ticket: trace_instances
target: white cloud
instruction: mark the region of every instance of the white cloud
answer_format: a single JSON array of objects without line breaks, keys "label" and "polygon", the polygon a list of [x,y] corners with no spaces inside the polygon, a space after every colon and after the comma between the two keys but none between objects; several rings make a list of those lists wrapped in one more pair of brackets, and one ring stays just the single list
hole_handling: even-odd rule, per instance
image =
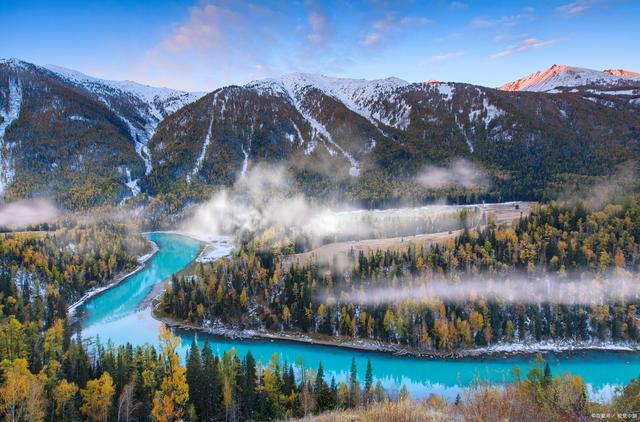
[{"label": "white cloud", "polygon": [[424,168],[416,178],[417,183],[430,189],[437,189],[455,186],[461,186],[466,188],[477,187],[486,187],[489,182],[487,177],[484,171],[468,160],[460,159],[450,163],[449,167],[428,166]]},{"label": "white cloud", "polygon": [[463,51],[456,51],[454,52],[450,52],[432,56],[425,62],[430,63],[440,63],[451,59],[454,58],[462,56],[465,54]]},{"label": "white cloud", "polygon": [[424,17],[412,17],[408,16],[403,18],[398,22],[402,25],[424,25],[432,23],[432,20],[428,18]]},{"label": "white cloud", "polygon": [[465,9],[469,6],[467,4],[459,1],[454,1],[450,3],[450,8],[453,9],[458,10]]},{"label": "white cloud", "polygon": [[311,27],[312,31],[308,36],[309,40],[315,43],[323,41],[326,32],[327,24],[326,16],[317,10],[311,10],[308,15],[308,20]]},{"label": "white cloud", "polygon": [[532,49],[536,49],[551,45],[557,44],[559,41],[558,39],[542,40],[535,38],[526,38],[517,44],[513,44],[508,46],[507,47],[491,56],[493,58],[498,58],[510,56],[514,54],[521,53]]},{"label": "white cloud", "polygon": [[407,16],[397,19],[391,11],[383,18],[375,20],[371,23],[370,28],[363,36],[360,41],[360,44],[366,47],[372,47],[377,46],[388,40],[392,34],[400,32],[402,26],[403,27],[417,25],[421,26],[431,24],[432,20],[423,16]]},{"label": "white cloud", "polygon": [[577,15],[585,12],[591,9],[592,5],[596,3],[600,2],[600,0],[577,0],[572,2],[564,4],[560,6],[555,9],[556,13],[567,15]]},{"label": "white cloud", "polygon": [[380,42],[381,38],[381,37],[379,33],[372,32],[370,33],[366,33],[361,42],[362,45],[368,46],[372,46],[376,45]]},{"label": "white cloud", "polygon": [[520,13],[513,15],[507,15],[494,19],[484,16],[479,16],[472,19],[469,25],[473,28],[480,29],[495,27],[503,27],[507,28],[516,26],[523,22],[535,20],[534,9],[531,7],[526,7],[521,9]]},{"label": "white cloud", "polygon": [[496,21],[489,19],[490,18],[480,16],[480,17],[473,18],[470,24],[473,28],[477,28],[479,29],[484,28],[488,28],[496,25]]},{"label": "white cloud", "polygon": [[0,227],[8,227],[13,229],[20,228],[24,228],[29,225],[37,224],[47,222],[53,222],[58,217],[59,212],[55,205],[50,201],[46,199],[32,199],[30,200],[23,200],[0,204]]}]

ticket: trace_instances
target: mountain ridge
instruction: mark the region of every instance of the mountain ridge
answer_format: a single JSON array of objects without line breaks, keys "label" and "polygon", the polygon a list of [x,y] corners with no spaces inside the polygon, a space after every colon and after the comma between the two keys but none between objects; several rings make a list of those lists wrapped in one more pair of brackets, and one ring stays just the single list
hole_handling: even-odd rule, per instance
[{"label": "mountain ridge", "polygon": [[544,70],[538,71],[516,80],[502,85],[497,89],[508,91],[530,91],[539,92],[556,93],[563,89],[594,85],[601,87],[612,87],[619,86],[626,83],[631,83],[640,86],[640,73],[621,69],[609,69],[602,71],[572,66],[555,64]]},{"label": "mountain ridge", "polygon": [[[621,162],[640,155],[640,93],[633,87],[604,89],[591,85],[555,93],[507,91],[470,84],[432,81],[412,83],[395,77],[374,80],[339,78],[301,72],[254,81],[241,86],[224,86],[204,95],[150,87],[133,82],[106,81],[55,66],[41,67],[17,60],[0,60],[0,181],[7,199],[50,195],[71,208],[96,206],[102,203],[149,203],[154,198],[172,195],[173,211],[183,204],[204,199],[215,186],[230,185],[253,166],[263,162],[284,164],[291,169],[299,188],[310,195],[324,197],[338,190],[349,198],[375,204],[387,197],[425,195],[413,180],[423,166],[444,165],[456,158],[472,160],[495,176],[496,194],[504,198],[536,198],[544,195],[552,179],[571,174],[587,177],[604,175]],[[618,80],[619,69],[606,76]]]}]

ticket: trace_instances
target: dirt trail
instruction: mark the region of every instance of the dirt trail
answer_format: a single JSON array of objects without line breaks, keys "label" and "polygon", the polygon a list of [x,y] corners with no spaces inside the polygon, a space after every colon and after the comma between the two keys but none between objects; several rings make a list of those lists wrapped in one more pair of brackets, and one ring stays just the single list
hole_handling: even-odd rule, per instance
[{"label": "dirt trail", "polygon": [[[302,265],[314,257],[317,263],[321,265],[326,265],[335,262],[348,264],[349,254],[353,248],[354,253],[382,250],[394,250],[407,248],[411,244],[429,246],[437,244],[443,245],[450,239],[454,238],[460,234],[462,230],[456,230],[451,232],[442,232],[409,236],[375,239],[358,240],[339,242],[323,245],[308,252],[290,255],[283,258],[283,266],[286,270],[297,262]],[[518,210],[515,203],[491,204],[482,207],[483,211],[499,225],[508,224],[522,216],[528,215],[531,211],[533,203],[518,203]]]}]

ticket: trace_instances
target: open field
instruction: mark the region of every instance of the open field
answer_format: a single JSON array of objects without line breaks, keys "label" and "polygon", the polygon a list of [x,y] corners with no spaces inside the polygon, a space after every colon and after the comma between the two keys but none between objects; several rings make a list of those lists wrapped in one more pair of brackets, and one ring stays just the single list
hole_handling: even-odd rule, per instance
[{"label": "open field", "polygon": [[[337,260],[337,262],[347,262],[349,253],[352,249],[355,254],[369,251],[403,249],[411,245],[418,245],[429,246],[437,244],[443,244],[459,235],[462,230],[450,231],[408,236],[374,239],[356,240],[332,243],[324,245],[307,252],[290,255],[283,258],[283,267],[288,269],[292,265],[297,263],[301,265],[314,258],[319,265],[326,265]],[[508,224],[521,216],[528,215],[533,207],[533,203],[521,202],[523,203],[510,203],[488,204],[484,206],[480,206],[497,225]]]}]

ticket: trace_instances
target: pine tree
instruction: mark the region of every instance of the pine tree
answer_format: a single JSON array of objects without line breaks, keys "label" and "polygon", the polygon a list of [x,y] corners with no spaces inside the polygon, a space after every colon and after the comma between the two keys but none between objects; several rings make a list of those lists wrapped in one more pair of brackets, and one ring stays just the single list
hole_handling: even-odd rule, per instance
[{"label": "pine tree", "polygon": [[331,408],[333,400],[332,401],[331,392],[327,384],[324,380],[324,372],[322,363],[320,361],[314,385],[314,391],[316,402],[316,413],[320,413],[325,411]]},{"label": "pine tree", "polygon": [[204,396],[203,391],[204,389],[202,377],[203,373],[201,353],[199,348],[194,338],[187,357],[186,366],[186,375],[187,383],[189,386],[189,394],[191,403],[193,403],[195,408],[196,413],[202,420],[204,413]]},{"label": "pine tree", "polygon": [[550,366],[548,362],[545,363],[543,381],[542,383],[544,387],[547,387],[551,385],[552,379],[551,371]]},{"label": "pine tree", "polygon": [[356,399],[357,393],[356,389],[357,387],[357,370],[355,357],[353,357],[352,360],[350,373],[349,384],[349,407],[353,407],[356,403]]},{"label": "pine tree", "polygon": [[242,361],[243,375],[243,393],[240,397],[240,408],[243,416],[248,419],[252,418],[256,405],[256,389],[257,385],[256,366],[255,360],[249,350]]},{"label": "pine tree", "polygon": [[368,359],[365,377],[365,383],[364,387],[367,392],[372,388],[373,382],[373,374],[371,361],[372,360]]},{"label": "pine tree", "polygon": [[211,420],[219,416],[221,407],[220,405],[221,397],[221,383],[219,371],[218,359],[213,354],[208,342],[206,342],[202,351],[203,373],[203,393],[204,397],[203,408],[203,414],[200,419],[207,421]]}]

